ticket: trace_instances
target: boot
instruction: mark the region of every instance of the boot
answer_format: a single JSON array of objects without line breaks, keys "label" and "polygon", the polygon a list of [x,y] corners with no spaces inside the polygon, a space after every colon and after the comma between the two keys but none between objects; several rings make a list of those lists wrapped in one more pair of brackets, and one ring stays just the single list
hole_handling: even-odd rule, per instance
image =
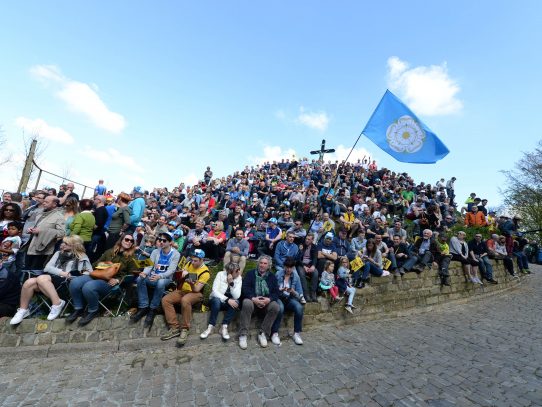
[{"label": "boot", "polygon": [[129,318],[132,323],[135,323],[139,321],[142,318],[149,312],[149,308],[139,308],[137,312]]},{"label": "boot", "polygon": [[146,317],[144,321],[144,328],[150,328],[152,327],[156,311],[154,309],[150,309],[148,312]]}]

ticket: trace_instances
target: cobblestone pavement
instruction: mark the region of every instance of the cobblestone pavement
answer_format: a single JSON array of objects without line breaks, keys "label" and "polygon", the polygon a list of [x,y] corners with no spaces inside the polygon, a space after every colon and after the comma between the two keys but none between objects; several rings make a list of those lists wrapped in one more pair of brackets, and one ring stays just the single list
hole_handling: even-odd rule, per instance
[{"label": "cobblestone pavement", "polygon": [[305,346],[297,346],[288,339],[279,347],[260,348],[252,337],[247,351],[240,350],[235,341],[225,344],[206,344],[179,350],[171,347],[135,352],[120,352],[108,354],[69,354],[47,358],[0,359],[0,404],[4,406],[30,405],[34,406],[185,405],[216,406],[222,405],[257,406],[337,405],[386,406],[542,406],[542,321],[540,316],[542,268],[535,268],[536,272],[517,289],[465,305],[451,305],[432,312],[408,317],[376,321],[345,327],[323,327],[304,334]]}]

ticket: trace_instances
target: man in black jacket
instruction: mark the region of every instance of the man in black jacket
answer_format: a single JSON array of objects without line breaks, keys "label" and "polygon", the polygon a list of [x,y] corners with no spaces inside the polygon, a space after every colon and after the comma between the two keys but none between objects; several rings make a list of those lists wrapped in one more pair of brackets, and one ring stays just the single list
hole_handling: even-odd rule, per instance
[{"label": "man in black jacket", "polygon": [[[248,331],[253,313],[256,312],[264,316],[258,337],[258,341],[262,347],[267,347],[267,337],[271,337],[271,328],[279,312],[280,308],[277,302],[279,294],[278,283],[275,276],[271,271],[272,261],[271,256],[263,255],[259,258],[257,269],[252,270],[244,275],[241,295],[242,301],[242,306],[240,317],[239,346],[243,349],[247,349],[247,339]],[[280,340],[276,334],[276,338],[272,338],[273,342],[280,344]]]}]

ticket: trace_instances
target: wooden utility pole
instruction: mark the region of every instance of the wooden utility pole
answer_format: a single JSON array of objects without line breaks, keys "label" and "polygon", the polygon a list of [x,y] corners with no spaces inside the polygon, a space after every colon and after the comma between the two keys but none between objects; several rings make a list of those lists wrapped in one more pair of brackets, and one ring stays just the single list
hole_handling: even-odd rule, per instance
[{"label": "wooden utility pole", "polygon": [[20,193],[26,191],[31,174],[34,157],[37,144],[37,140],[35,137],[31,142],[30,148],[25,163],[20,181],[17,192]]}]

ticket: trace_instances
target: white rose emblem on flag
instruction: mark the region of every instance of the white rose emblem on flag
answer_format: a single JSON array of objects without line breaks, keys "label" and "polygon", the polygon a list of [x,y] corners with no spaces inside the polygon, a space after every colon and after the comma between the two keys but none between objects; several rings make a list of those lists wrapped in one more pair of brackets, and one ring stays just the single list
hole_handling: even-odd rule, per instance
[{"label": "white rose emblem on flag", "polygon": [[412,117],[405,115],[400,118],[389,126],[386,133],[387,141],[390,148],[396,152],[403,153],[415,153],[421,149],[426,138],[425,132],[420,126]]}]

